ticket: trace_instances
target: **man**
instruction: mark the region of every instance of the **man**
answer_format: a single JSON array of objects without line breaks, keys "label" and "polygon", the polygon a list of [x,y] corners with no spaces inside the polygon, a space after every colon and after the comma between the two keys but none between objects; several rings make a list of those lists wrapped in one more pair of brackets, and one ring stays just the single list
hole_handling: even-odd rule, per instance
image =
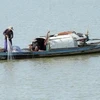
[{"label": "man", "polygon": [[37,40],[35,39],[31,42],[33,43],[29,45],[29,49],[32,51],[38,51],[39,50],[39,46]]},{"label": "man", "polygon": [[3,33],[3,34],[5,37],[5,41],[4,48],[6,52],[7,50],[7,37],[9,39],[11,46],[12,44],[13,32],[13,27],[11,26],[7,28]]}]

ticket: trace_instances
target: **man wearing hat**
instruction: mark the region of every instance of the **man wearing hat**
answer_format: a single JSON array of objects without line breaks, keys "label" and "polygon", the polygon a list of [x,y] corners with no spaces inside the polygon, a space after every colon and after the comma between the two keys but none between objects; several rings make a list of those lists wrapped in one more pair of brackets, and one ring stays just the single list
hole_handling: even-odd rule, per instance
[{"label": "man wearing hat", "polygon": [[7,28],[3,33],[3,34],[5,37],[5,41],[4,48],[6,52],[7,50],[7,38],[8,38],[12,46],[12,44],[13,32],[13,27],[11,26]]}]

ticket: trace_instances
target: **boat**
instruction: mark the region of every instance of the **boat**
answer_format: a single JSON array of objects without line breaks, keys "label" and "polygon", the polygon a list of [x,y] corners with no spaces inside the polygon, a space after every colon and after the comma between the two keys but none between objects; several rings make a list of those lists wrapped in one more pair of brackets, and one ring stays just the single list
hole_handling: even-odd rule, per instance
[{"label": "boat", "polygon": [[[88,39],[87,35],[86,37],[82,36],[77,38],[67,34],[67,35],[65,34],[61,35],[63,34],[57,35],[48,35],[48,33],[46,37],[40,37],[35,39],[36,41],[34,42],[38,42],[40,50],[33,51],[28,48],[20,49],[20,48],[15,46],[12,52],[11,51],[12,59],[24,59],[35,58],[50,57],[63,56],[78,55],[86,54],[99,53],[100,51],[100,39]],[[7,60],[8,58],[8,52],[4,52],[2,49],[0,52],[0,60]],[[44,46],[45,43],[43,42],[46,42],[46,45]],[[74,35],[76,34],[75,32]]]},{"label": "boat", "polygon": [[[16,52],[12,52],[12,59],[24,59],[33,58],[48,57],[62,56],[77,55],[85,54],[98,53],[100,52],[100,43],[93,43],[95,44],[86,45],[88,46],[81,47],[67,48],[57,49],[46,51],[33,51],[35,52],[30,51],[26,51]],[[0,52],[0,60],[7,60],[8,54],[7,52]]]}]

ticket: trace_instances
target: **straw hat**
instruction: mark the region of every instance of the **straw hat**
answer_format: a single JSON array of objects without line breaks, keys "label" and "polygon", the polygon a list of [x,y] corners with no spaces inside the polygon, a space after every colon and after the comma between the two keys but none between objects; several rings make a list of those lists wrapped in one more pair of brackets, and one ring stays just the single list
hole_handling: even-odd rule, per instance
[{"label": "straw hat", "polygon": [[9,30],[13,30],[13,27],[11,26],[8,27]]}]

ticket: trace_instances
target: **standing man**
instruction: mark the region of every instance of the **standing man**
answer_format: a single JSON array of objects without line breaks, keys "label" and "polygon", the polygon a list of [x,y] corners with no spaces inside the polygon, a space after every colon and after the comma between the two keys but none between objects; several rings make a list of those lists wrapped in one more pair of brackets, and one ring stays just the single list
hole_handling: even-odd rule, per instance
[{"label": "standing man", "polygon": [[5,35],[5,39],[4,48],[6,52],[7,50],[7,37],[10,42],[12,46],[12,44],[13,32],[13,27],[11,26],[7,28],[3,33],[4,37]]}]

